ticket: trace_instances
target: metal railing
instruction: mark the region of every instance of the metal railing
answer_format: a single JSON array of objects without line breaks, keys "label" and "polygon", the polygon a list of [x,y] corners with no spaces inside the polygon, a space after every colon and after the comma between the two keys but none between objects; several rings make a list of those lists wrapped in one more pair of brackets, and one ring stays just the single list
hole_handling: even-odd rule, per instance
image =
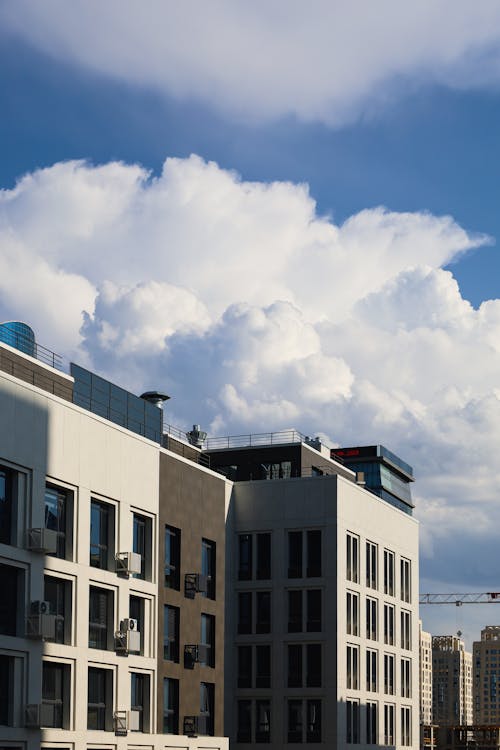
[{"label": "metal railing", "polygon": [[41,345],[19,331],[12,330],[4,326],[0,331],[0,341],[23,353],[28,355],[47,365],[59,370],[63,371],[63,361],[61,356]]},{"label": "metal railing", "polygon": [[207,438],[205,445],[205,450],[210,450],[236,448],[243,447],[306,442],[312,442],[314,441],[294,429],[275,432],[270,432],[254,434]]}]

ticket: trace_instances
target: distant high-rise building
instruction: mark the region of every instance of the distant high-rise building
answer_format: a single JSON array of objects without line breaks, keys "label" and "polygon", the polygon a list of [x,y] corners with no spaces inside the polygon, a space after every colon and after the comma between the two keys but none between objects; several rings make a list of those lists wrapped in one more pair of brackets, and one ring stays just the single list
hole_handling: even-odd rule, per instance
[{"label": "distant high-rise building", "polygon": [[442,726],[454,726],[472,724],[472,656],[470,652],[465,651],[464,642],[458,636],[432,636],[433,706],[433,723]]},{"label": "distant high-rise building", "polygon": [[420,662],[420,723],[423,725],[432,725],[432,635],[422,629],[422,620],[419,624]]},{"label": "distant high-rise building", "polygon": [[474,691],[474,723],[485,725],[491,724],[500,725],[500,626],[486,626],[481,632],[481,640],[473,643]]}]

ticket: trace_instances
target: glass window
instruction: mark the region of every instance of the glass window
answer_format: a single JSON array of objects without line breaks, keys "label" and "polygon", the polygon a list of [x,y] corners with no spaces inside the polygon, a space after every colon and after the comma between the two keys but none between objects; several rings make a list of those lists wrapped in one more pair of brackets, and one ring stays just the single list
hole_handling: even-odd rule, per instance
[{"label": "glass window", "polygon": [[137,620],[138,627],[138,631],[140,634],[140,654],[144,656],[144,636],[145,632],[144,605],[144,599],[141,597],[131,595],[129,599],[129,614],[130,618]]},{"label": "glass window", "polygon": [[306,743],[321,743],[321,729],[322,707],[321,700],[318,699],[306,700],[307,721],[306,726]]},{"label": "glass window", "polygon": [[302,590],[288,590],[288,632],[302,632],[302,621],[303,617],[302,612]]},{"label": "glass window", "polygon": [[322,574],[322,555],[321,534],[321,530],[309,530],[307,533],[307,566],[306,573],[307,577],[320,577]]},{"label": "glass window", "polygon": [[378,652],[374,650],[368,649],[366,651],[366,690],[372,692],[377,692],[377,672]]},{"label": "glass window", "polygon": [[302,644],[288,644],[288,688],[302,687],[303,680],[302,673]]},{"label": "glass window", "polygon": [[238,700],[237,705],[237,742],[244,743],[251,743],[251,712],[252,704],[251,700]]},{"label": "glass window", "polygon": [[91,586],[89,592],[89,648],[104,649],[110,650],[113,648],[112,625],[114,619],[113,614],[113,595],[111,591],[106,590]]},{"label": "glass window", "polygon": [[359,738],[360,733],[359,730],[359,701],[347,700],[346,703],[346,740],[347,744],[359,744],[360,739]]},{"label": "glass window", "polygon": [[271,708],[269,700],[256,700],[256,726],[255,739],[256,743],[270,743],[271,729]]},{"label": "glass window", "polygon": [[12,696],[14,695],[14,657],[6,656],[0,654],[0,726],[13,726],[13,709],[14,709]]},{"label": "glass window", "polygon": [[180,612],[179,608],[168,605],[164,605],[164,653],[163,658],[168,661],[179,662],[179,622]]},{"label": "glass window", "polygon": [[401,744],[404,746],[411,746],[411,707],[401,707]]},{"label": "glass window", "polygon": [[202,596],[212,599],[216,599],[216,546],[215,542],[204,539],[202,541],[202,575],[206,577],[207,581],[207,591],[203,592]]},{"label": "glass window", "polygon": [[366,541],[366,586],[373,589],[377,589],[377,573],[378,547],[374,542]]},{"label": "glass window", "polygon": [[322,649],[321,644],[306,644],[306,687],[321,687],[322,679]]},{"label": "glass window", "polygon": [[288,531],[288,578],[302,578],[302,531]]},{"label": "glass window", "polygon": [[69,545],[67,541],[68,516],[70,515],[70,499],[72,499],[72,494],[66,490],[52,485],[46,485],[45,492],[44,506],[45,518],[45,528],[50,529],[57,532],[57,552],[50,555],[66,560]]},{"label": "glass window", "polygon": [[14,636],[18,635],[18,603],[24,595],[24,571],[20,568],[8,565],[0,564],[0,590],[2,594],[0,598],[0,634],[5,635]]},{"label": "glass window", "polygon": [[256,633],[271,633],[271,592],[266,591],[264,592],[256,592]]},{"label": "glass window", "polygon": [[266,580],[271,578],[271,533],[257,533],[257,550],[256,573],[256,578],[259,580]]},{"label": "glass window", "polygon": [[392,605],[384,604],[384,643],[388,645],[394,645],[394,615],[395,617],[394,608]]},{"label": "glass window", "polygon": [[366,704],[366,738],[367,744],[378,744],[378,704],[369,700]]},{"label": "glass window", "polygon": [[180,590],[180,567],[181,545],[181,531],[174,527],[166,525],[165,530],[165,555],[164,566],[165,576],[164,583],[165,587]]},{"label": "glass window", "polygon": [[13,472],[6,467],[0,466],[0,543],[7,544],[11,544],[12,539],[13,505],[13,494],[12,490],[13,480]]},{"label": "glass window", "polygon": [[44,578],[44,600],[50,603],[50,613],[56,616],[55,631],[55,643],[68,644],[71,642],[71,617],[72,595],[72,588],[71,581],[46,575]]},{"label": "glass window", "polygon": [[238,634],[248,634],[252,632],[252,592],[240,592],[238,595]]},{"label": "glass window", "polygon": [[256,657],[256,680],[255,684],[256,688],[271,688],[271,649],[270,645],[255,645]]},{"label": "glass window", "polygon": [[366,598],[366,638],[372,640],[378,640],[377,623],[377,607],[378,603],[376,599]]},{"label": "glass window", "polygon": [[384,593],[394,597],[395,592],[394,589],[394,553],[388,550],[384,550]]},{"label": "glass window", "polygon": [[112,506],[92,499],[91,504],[90,552],[90,565],[97,568],[106,569],[110,568],[111,551],[113,532],[114,518],[114,514]]},{"label": "glass window", "polygon": [[401,648],[407,650],[411,650],[411,613],[407,611],[402,610],[400,614],[401,624]]},{"label": "glass window", "polygon": [[168,678],[164,678],[163,683],[163,734],[178,734],[179,726],[179,680]]},{"label": "glass window", "polygon": [[394,720],[395,706],[392,704],[384,704],[384,745],[395,745],[394,724]]},{"label": "glass window", "polygon": [[238,574],[238,580],[251,580],[252,576],[252,558],[253,546],[252,544],[253,540],[251,534],[240,534],[238,538],[239,559]]},{"label": "glass window", "polygon": [[138,574],[134,574],[134,578],[146,579],[146,568],[149,567],[149,562],[151,546],[151,522],[149,518],[133,513],[133,552],[141,555],[141,572]]},{"label": "glass window", "polygon": [[401,557],[400,565],[401,581],[401,598],[404,602],[411,603],[411,561]]},{"label": "glass window", "polygon": [[358,536],[348,532],[346,539],[346,576],[347,580],[357,583],[359,582],[359,538]]},{"label": "glass window", "polygon": [[131,673],[131,711],[135,711],[138,719],[138,731],[142,732],[149,731],[149,676],[137,673]]},{"label": "glass window", "polygon": [[214,735],[214,684],[212,683],[200,682],[200,715],[206,717],[207,721],[207,735]]},{"label": "glass window", "polygon": [[238,646],[237,652],[238,654],[238,688],[252,688],[252,646],[248,645]]},{"label": "glass window", "polygon": [[411,659],[401,658],[401,693],[402,697],[411,698]]},{"label": "glass window", "polygon": [[359,646],[347,645],[346,681],[346,685],[347,689],[355,690],[359,689]]},{"label": "glass window", "polygon": [[205,647],[206,657],[200,660],[201,665],[204,666],[215,667],[215,617],[207,614],[201,614],[201,637],[200,644]]},{"label": "glass window", "polygon": [[384,654],[384,693],[389,695],[393,695],[395,691],[395,672],[394,665],[395,659],[394,655],[390,654]]},{"label": "glass window", "polygon": [[288,701],[288,733],[287,735],[288,743],[302,743],[303,716],[302,712],[303,710],[303,704],[302,700],[293,699]]},{"label": "glass window", "polygon": [[64,701],[65,697],[69,695],[69,666],[52,662],[43,662],[42,677],[42,702],[43,706],[42,719],[42,726],[58,728],[63,728],[67,722],[66,721]]},{"label": "glass window", "polygon": [[88,709],[87,728],[91,730],[111,730],[111,709],[113,705],[112,692],[112,674],[110,670],[97,668],[89,667],[88,672]]},{"label": "glass window", "polygon": [[347,608],[346,614],[347,618],[346,625],[346,632],[351,635],[358,636],[359,634],[359,595],[353,592],[347,592],[346,599]]},{"label": "glass window", "polygon": [[307,600],[307,619],[306,628],[307,632],[321,632],[322,626],[322,591],[319,589],[313,589],[311,590],[307,590],[306,594]]}]

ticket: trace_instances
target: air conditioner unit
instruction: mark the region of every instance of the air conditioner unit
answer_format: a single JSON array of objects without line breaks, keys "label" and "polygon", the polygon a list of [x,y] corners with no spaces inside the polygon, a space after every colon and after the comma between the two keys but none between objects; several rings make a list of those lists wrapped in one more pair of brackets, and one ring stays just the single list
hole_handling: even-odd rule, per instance
[{"label": "air conditioner unit", "polygon": [[186,644],[184,647],[184,664],[186,668],[193,668],[195,663],[206,663],[208,656],[208,647],[204,644]]},{"label": "air conditioner unit", "polygon": [[116,572],[123,575],[140,574],[142,569],[142,557],[139,553],[131,552],[121,552],[116,554],[115,558],[116,564]]},{"label": "air conditioner unit", "polygon": [[49,727],[54,726],[55,710],[55,706],[50,704],[45,704],[30,704],[25,707],[25,719],[24,723],[26,728],[32,728]]},{"label": "air conditioner unit", "polygon": [[138,628],[138,623],[137,619],[130,618],[126,618],[120,622],[120,628],[121,632],[132,631],[136,631]]},{"label": "air conditioner unit", "polygon": [[140,731],[140,724],[141,712],[136,710],[132,710],[128,712],[128,727],[129,731]]},{"label": "air conditioner unit", "polygon": [[44,528],[32,528],[27,530],[26,541],[26,546],[28,550],[48,554],[54,554],[57,550],[57,543],[58,535],[55,530]]},{"label": "air conditioner unit", "polygon": [[120,736],[126,736],[128,729],[128,712],[124,710],[115,711],[113,715],[113,723],[115,735]]},{"label": "air conditioner unit", "polygon": [[124,655],[128,655],[130,653],[140,653],[141,643],[141,638],[139,630],[122,630],[115,632],[115,651]]},{"label": "air conditioner unit", "polygon": [[209,717],[201,715],[193,716],[185,716],[183,723],[183,734],[189,737],[192,737],[198,735],[207,735],[209,730]]},{"label": "air conditioner unit", "polygon": [[37,614],[41,615],[44,614],[50,614],[50,602],[38,600],[31,602],[30,607],[30,614],[34,615]]},{"label": "air conditioner unit", "polygon": [[207,587],[208,581],[207,576],[203,575],[199,573],[187,573],[185,576],[185,596],[189,598],[194,598],[196,593],[207,593]]},{"label": "air conditioner unit", "polygon": [[26,624],[26,637],[32,639],[51,640],[55,640],[56,622],[56,616],[52,614],[32,614],[27,617]]}]

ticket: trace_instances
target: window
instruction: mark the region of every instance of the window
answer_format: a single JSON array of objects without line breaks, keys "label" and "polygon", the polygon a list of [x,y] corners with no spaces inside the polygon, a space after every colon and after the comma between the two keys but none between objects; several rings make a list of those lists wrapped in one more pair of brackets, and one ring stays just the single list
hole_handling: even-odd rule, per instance
[{"label": "window", "polygon": [[366,541],[366,585],[368,588],[377,589],[377,577],[378,572],[377,567],[378,551],[378,547],[374,542]]},{"label": "window", "polygon": [[320,589],[313,589],[306,592],[307,609],[306,632],[321,632],[322,626],[322,593]]},{"label": "window", "polygon": [[295,644],[293,645],[288,645],[288,687],[301,687],[303,682],[302,673],[302,645]]},{"label": "window", "polygon": [[[322,553],[321,530],[307,530],[303,535],[302,531],[288,531],[288,577],[293,578],[312,577],[318,577],[322,575]],[[303,568],[304,558],[306,562],[305,572]],[[305,550],[302,548],[305,542]]]},{"label": "window", "polygon": [[395,685],[395,670],[394,666],[395,662],[395,657],[391,654],[384,654],[384,693],[386,694],[393,695],[395,691],[394,689]]},{"label": "window", "polygon": [[394,597],[394,553],[388,550],[384,550],[384,593]]},{"label": "window", "polygon": [[165,587],[180,590],[180,567],[181,545],[181,534],[180,530],[171,526],[165,526],[165,559],[164,563],[165,575],[164,583]]},{"label": "window", "polygon": [[384,704],[384,745],[395,745],[394,722],[395,706],[392,704]]},{"label": "window", "polygon": [[214,735],[214,684],[212,683],[200,682],[200,715],[207,717],[207,735]]},{"label": "window", "polygon": [[138,720],[138,732],[149,732],[149,676],[138,673],[131,673],[131,711],[136,712]]},{"label": "window", "polygon": [[133,552],[141,555],[141,570],[140,574],[134,574],[134,577],[142,579],[151,578],[151,556],[152,534],[152,524],[150,518],[134,513],[133,514]]},{"label": "window", "polygon": [[251,743],[251,726],[252,704],[252,700],[238,700],[237,705],[237,742],[242,743]]},{"label": "window", "polygon": [[346,576],[347,580],[357,583],[359,582],[359,538],[358,536],[348,532],[346,539]]},{"label": "window", "polygon": [[307,530],[307,560],[306,577],[320,577],[322,574],[322,557],[321,534],[321,530]]},{"label": "window", "polygon": [[201,665],[204,666],[215,667],[215,617],[207,614],[201,614],[201,634],[200,645],[204,645],[206,654],[205,659],[200,660]]},{"label": "window", "polygon": [[321,700],[316,699],[306,701],[306,713],[307,717],[306,732],[306,743],[321,743],[321,729],[322,707]]},{"label": "window", "polygon": [[[304,674],[305,676],[305,687],[321,687],[322,677],[322,655],[321,644],[288,644],[288,687],[304,687]],[[305,657],[305,665],[302,663]]]},{"label": "window", "polygon": [[[294,699],[290,699],[287,705],[287,725],[287,739],[288,743],[321,743],[321,700],[315,699],[310,700]],[[304,713],[306,717],[306,721],[304,723]]]},{"label": "window", "polygon": [[347,744],[359,744],[359,701],[347,700],[346,703],[346,740]]},{"label": "window", "polygon": [[130,618],[137,620],[138,627],[138,631],[140,634],[140,654],[144,655],[145,620],[144,612],[145,608],[144,599],[141,597],[131,595],[129,599],[129,614]]},{"label": "window", "polygon": [[24,570],[15,566],[0,564],[0,590],[2,594],[0,598],[0,635],[16,636],[20,633],[19,621],[20,613],[17,606],[24,600]]},{"label": "window", "polygon": [[168,661],[179,662],[179,625],[180,611],[178,607],[168,605],[164,605],[164,631],[163,658]]},{"label": "window", "polygon": [[401,624],[401,648],[407,650],[411,650],[411,613],[407,611],[402,610],[400,614]]},{"label": "window", "polygon": [[256,659],[256,673],[255,688],[271,688],[271,649],[270,645],[255,645]]},{"label": "window", "polygon": [[14,702],[12,698],[14,694],[14,657],[0,655],[0,726],[13,726],[13,722]]},{"label": "window", "polygon": [[394,620],[395,614],[393,605],[384,604],[384,643],[388,645],[394,645]]},{"label": "window", "polygon": [[366,651],[366,690],[370,692],[377,692],[378,689],[377,684],[377,672],[378,652],[374,650],[368,649]]},{"label": "window", "polygon": [[163,734],[178,734],[179,726],[179,680],[168,678],[164,678],[163,683]]},{"label": "window", "polygon": [[70,669],[69,665],[53,662],[44,661],[42,667],[42,726],[46,727],[61,728],[67,728],[69,719],[69,708],[67,701],[70,694]]},{"label": "window", "polygon": [[238,684],[238,688],[252,688],[252,646],[248,645],[238,646]]},{"label": "window", "polygon": [[411,707],[406,707],[402,706],[401,709],[401,742],[402,746],[411,746]]},{"label": "window", "polygon": [[7,544],[11,544],[13,539],[13,523],[15,514],[14,509],[13,488],[14,472],[6,467],[0,465],[0,543]]},{"label": "window", "polygon": [[238,595],[238,634],[250,634],[252,631],[252,592],[240,592]]},{"label": "window", "polygon": [[89,648],[112,650],[113,646],[113,630],[112,625],[114,620],[113,609],[113,593],[110,591],[91,586],[89,592]]},{"label": "window", "polygon": [[202,593],[202,596],[214,600],[216,597],[216,543],[206,539],[202,539],[202,550],[201,571],[202,575],[206,577],[207,585],[207,591]]},{"label": "window", "polygon": [[366,704],[366,740],[367,744],[378,744],[378,704],[369,700]]},{"label": "window", "polygon": [[239,559],[238,574],[238,580],[251,580],[252,576],[252,565],[253,539],[251,534],[240,534],[238,538]]},{"label": "window", "polygon": [[256,633],[271,633],[271,592],[266,591],[264,592],[256,592]]},{"label": "window", "polygon": [[[271,685],[271,647],[268,645],[243,645],[238,647],[237,654],[238,671],[237,675],[239,688],[269,688]],[[255,674],[255,685],[253,677]],[[255,654],[255,663],[253,656]]]},{"label": "window", "polygon": [[103,569],[111,569],[112,563],[112,559],[114,565],[114,508],[108,504],[92,499],[91,504],[90,550],[90,566]]},{"label": "window", "polygon": [[411,659],[401,658],[401,697],[411,698]]},{"label": "window", "polygon": [[346,681],[346,685],[347,689],[357,690],[359,687],[359,646],[347,645]]},{"label": "window", "polygon": [[302,590],[288,590],[288,632],[294,633],[295,632],[302,632],[302,621],[303,617],[302,610],[303,594]]},{"label": "window", "polygon": [[266,580],[271,578],[271,533],[257,533],[257,549],[256,576],[257,580]]},{"label": "window", "polygon": [[302,531],[290,531],[288,534],[288,578],[302,578]]},{"label": "window", "polygon": [[72,585],[70,581],[64,579],[46,575],[44,578],[44,600],[50,603],[50,613],[56,616],[55,629],[55,642],[63,644],[71,644],[71,620],[72,598]]},{"label": "window", "polygon": [[88,709],[87,728],[90,730],[101,730],[112,731],[112,713],[113,699],[112,670],[89,667],[88,674]]},{"label": "window", "polygon": [[288,743],[298,743],[302,742],[303,728],[303,700],[288,700]]},{"label": "window", "polygon": [[346,632],[351,635],[358,636],[359,634],[359,595],[353,592],[347,592],[346,599]]},{"label": "window", "polygon": [[306,644],[306,687],[321,687],[322,679],[322,651],[321,644]]},{"label": "window", "polygon": [[71,550],[71,515],[73,494],[67,490],[59,487],[47,484],[45,490],[45,498],[44,502],[45,508],[45,528],[53,530],[57,532],[57,549],[53,556],[63,559],[69,558]]},{"label": "window", "polygon": [[372,640],[378,640],[377,623],[377,607],[378,603],[376,599],[368,598],[366,600],[366,638]]},{"label": "window", "polygon": [[303,590],[288,590],[288,632],[303,632],[304,628],[303,617],[303,598],[305,595],[306,609],[306,617],[305,630],[308,632],[320,632],[322,625],[322,593],[320,589]]},{"label": "window", "polygon": [[270,700],[256,700],[256,716],[255,739],[255,743],[270,743],[271,731],[271,707]]},{"label": "window", "polygon": [[404,602],[411,603],[411,561],[401,557],[400,565],[401,579],[401,598]]}]

